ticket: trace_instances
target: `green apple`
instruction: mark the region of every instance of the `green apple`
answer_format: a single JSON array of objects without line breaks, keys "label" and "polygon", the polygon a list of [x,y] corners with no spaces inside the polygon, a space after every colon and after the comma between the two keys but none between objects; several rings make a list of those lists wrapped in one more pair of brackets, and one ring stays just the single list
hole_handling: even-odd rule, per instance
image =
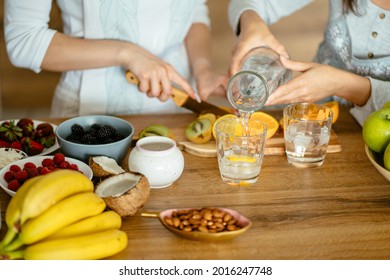
[{"label": "green apple", "polygon": [[388,144],[386,148],[384,153],[383,158],[384,167],[388,170],[390,171],[390,144]]},{"label": "green apple", "polygon": [[385,103],[382,108],[390,108],[390,101],[389,101]]},{"label": "green apple", "polygon": [[363,125],[363,137],[364,141],[369,148],[374,151],[378,153],[383,153],[387,147],[390,141],[390,108],[382,108],[372,113],[366,120]]}]

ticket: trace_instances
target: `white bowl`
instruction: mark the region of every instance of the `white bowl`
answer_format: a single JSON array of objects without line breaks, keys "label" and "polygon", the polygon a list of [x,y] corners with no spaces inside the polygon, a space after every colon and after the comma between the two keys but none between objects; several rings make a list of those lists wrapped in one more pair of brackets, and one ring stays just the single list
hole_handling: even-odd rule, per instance
[{"label": "white bowl", "polygon": [[390,171],[384,168],[382,164],[379,160],[378,158],[378,154],[369,149],[367,145],[365,145],[365,151],[367,155],[367,156],[376,169],[388,180],[390,181]]},{"label": "white bowl", "polygon": [[[28,162],[30,162],[34,163],[37,167],[41,165],[42,161],[46,158],[53,158],[53,156],[35,156],[33,157],[28,157],[11,163],[7,165],[2,169],[0,171],[0,185],[3,190],[8,194],[11,196],[15,196],[15,192],[7,188],[8,183],[4,180],[4,174],[8,171],[9,171],[11,165],[17,165],[23,169],[24,164]],[[81,171],[87,178],[91,180],[93,176],[93,173],[91,169],[88,165],[81,161],[72,158],[66,157],[65,156],[65,160],[69,162],[71,164],[76,164],[78,167],[79,171]]]}]

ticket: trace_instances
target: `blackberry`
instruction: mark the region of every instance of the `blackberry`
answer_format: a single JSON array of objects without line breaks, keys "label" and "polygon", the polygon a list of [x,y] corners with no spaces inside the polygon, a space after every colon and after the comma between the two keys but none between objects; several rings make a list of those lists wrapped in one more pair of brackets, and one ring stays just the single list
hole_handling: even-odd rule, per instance
[{"label": "blackberry", "polygon": [[73,124],[71,128],[72,134],[80,136],[84,135],[85,132],[83,127],[82,126],[78,124]]},{"label": "blackberry", "polygon": [[100,130],[101,126],[100,124],[94,123],[93,125],[92,123],[91,129],[95,130],[96,131]]},{"label": "blackberry", "polygon": [[77,143],[81,143],[81,136],[72,134],[70,134],[70,135],[66,137],[66,140],[70,142]]},{"label": "blackberry", "polygon": [[98,132],[97,134],[98,138],[102,139],[105,138],[110,138],[116,133],[116,129],[110,125],[104,125]]},{"label": "blackberry", "polygon": [[88,144],[90,145],[97,144],[97,140],[95,136],[90,133],[86,133],[86,135],[85,133],[81,139],[81,143],[84,144]]}]

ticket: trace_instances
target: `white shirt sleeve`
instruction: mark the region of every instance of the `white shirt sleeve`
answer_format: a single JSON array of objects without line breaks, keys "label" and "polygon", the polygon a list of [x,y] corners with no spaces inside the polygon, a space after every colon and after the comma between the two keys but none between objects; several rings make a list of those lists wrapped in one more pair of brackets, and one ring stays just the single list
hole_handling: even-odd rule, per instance
[{"label": "white shirt sleeve", "polygon": [[4,9],[4,30],[6,46],[9,58],[12,64],[18,67],[29,68],[37,73],[41,71],[41,65],[48,47],[56,31],[49,28],[48,24],[50,19],[51,0],[5,0]]},{"label": "white shirt sleeve", "polygon": [[208,26],[210,26],[210,22],[208,6],[207,5],[206,0],[198,0],[198,4],[197,4],[195,13],[193,23],[202,23]]},{"label": "white shirt sleeve", "polygon": [[234,32],[236,33],[240,17],[243,12],[248,10],[252,10],[258,13],[265,23],[272,24],[276,22],[281,18],[285,16],[289,15],[296,11],[300,9],[304,6],[312,2],[314,0],[288,0],[290,1],[282,0],[231,0],[229,4],[228,10],[229,22]]}]

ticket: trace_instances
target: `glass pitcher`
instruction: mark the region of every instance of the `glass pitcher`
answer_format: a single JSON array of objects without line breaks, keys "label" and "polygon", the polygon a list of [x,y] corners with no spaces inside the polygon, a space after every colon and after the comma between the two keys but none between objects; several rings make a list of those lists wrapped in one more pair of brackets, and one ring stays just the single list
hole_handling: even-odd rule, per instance
[{"label": "glass pitcher", "polygon": [[280,55],[268,47],[263,46],[252,49],[244,58],[239,71],[230,78],[227,88],[227,96],[229,101],[235,108],[241,112],[253,112],[261,109],[267,101],[268,97],[277,87],[286,82],[291,78],[291,71],[285,68],[280,61]]}]

